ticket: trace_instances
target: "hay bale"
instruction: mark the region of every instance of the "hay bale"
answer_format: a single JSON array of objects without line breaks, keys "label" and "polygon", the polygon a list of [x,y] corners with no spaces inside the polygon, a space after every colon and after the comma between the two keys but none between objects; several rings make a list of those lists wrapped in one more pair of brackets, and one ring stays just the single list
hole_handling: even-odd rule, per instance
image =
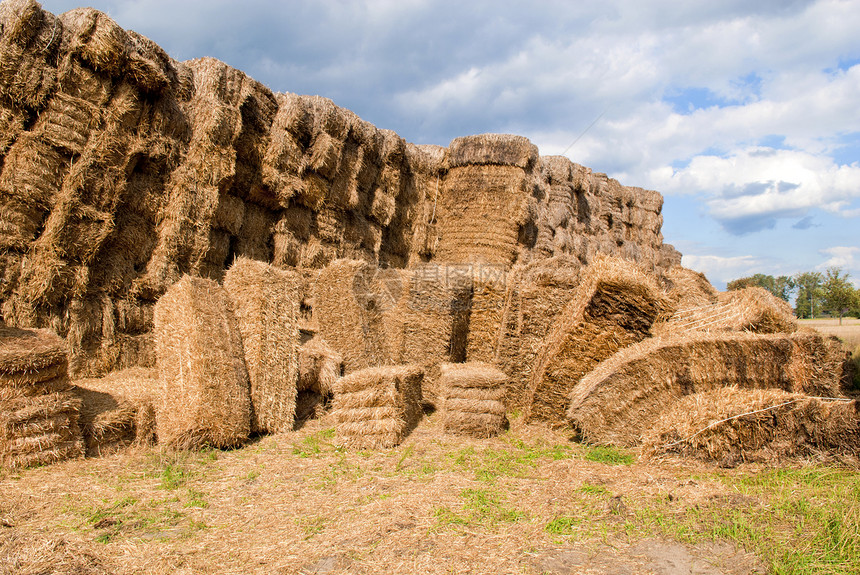
[{"label": "hay bale", "polygon": [[653,278],[630,262],[614,258],[601,258],[583,270],[581,280],[572,299],[560,315],[536,361],[528,391],[529,403],[526,416],[529,421],[543,420],[555,425],[563,423],[570,393],[584,377],[600,362],[616,352],[649,336],[651,326],[660,313],[662,304],[660,292]]},{"label": "hay bale", "polygon": [[676,303],[676,308],[681,310],[689,308],[700,307],[717,303],[718,293],[708,280],[704,274],[678,265],[672,267],[665,272],[663,276],[669,292],[667,296]]},{"label": "hay bale", "polygon": [[135,446],[148,446],[155,443],[156,435],[155,401],[161,387],[155,370],[143,368],[134,368],[112,373],[103,378],[92,378],[77,380],[75,391],[82,401],[79,423],[82,431],[88,457],[107,455]]},{"label": "hay bale", "polygon": [[378,268],[366,262],[354,260],[336,260],[320,272],[313,288],[313,313],[321,337],[342,356],[346,373],[370,367],[393,363],[392,340],[388,337],[392,322],[391,315],[402,295],[403,285],[399,270]]},{"label": "hay bale", "polygon": [[0,401],[0,467],[11,468],[23,468],[53,463],[65,460],[84,457],[84,442],[78,423],[81,401],[72,391],[57,393]]},{"label": "hay bale", "polygon": [[507,423],[503,400],[508,377],[505,373],[490,365],[478,361],[461,364],[442,364],[440,381],[444,396],[443,409],[443,428],[448,433],[484,438],[492,437],[502,432]]},{"label": "hay bale", "polygon": [[484,134],[455,138],[448,147],[448,164],[451,169],[461,166],[494,165],[518,167],[525,170],[533,168],[539,157],[537,148],[526,137],[506,134]]},{"label": "hay bale", "polygon": [[185,276],[165,293],[156,304],[154,317],[158,373],[162,383],[157,403],[157,431],[160,442],[181,448],[191,448],[207,445],[220,448],[234,447],[246,441],[250,431],[250,400],[248,375],[237,322],[229,307],[228,297],[223,288],[211,280]]},{"label": "hay bale", "polygon": [[860,405],[857,401],[820,399],[776,389],[752,390],[732,386],[682,397],[661,413],[648,431],[643,442],[643,451],[651,455],[674,454],[716,462],[723,466],[733,466],[743,462],[759,462],[772,463],[786,458],[811,457],[828,460],[841,456],[856,457],[860,449]]},{"label": "hay bale", "polygon": [[440,236],[435,259],[455,263],[480,263],[510,265],[517,256],[517,244],[521,227],[526,221],[528,214],[529,181],[522,168],[503,165],[469,165],[450,170],[444,179],[437,212]]},{"label": "hay bale", "polygon": [[655,329],[655,333],[666,334],[695,331],[745,331],[753,333],[791,333],[797,331],[797,322],[792,309],[787,302],[758,287],[749,287],[739,290],[735,290],[718,294],[717,302],[700,306],[678,309],[663,323]]},{"label": "hay bale", "polygon": [[421,402],[422,398],[421,388],[424,372],[419,366],[397,365],[363,369],[340,378],[335,385],[332,416],[338,437],[345,445],[360,449],[390,448],[400,444],[418,422],[422,414]]},{"label": "hay bale", "polygon": [[393,361],[397,363],[421,365],[425,371],[422,393],[424,400],[433,403],[440,397],[438,383],[439,367],[442,363],[466,360],[466,337],[469,315],[469,299],[471,292],[471,277],[461,273],[460,267],[427,263],[402,272],[404,295],[398,302],[393,314],[393,326],[390,331],[393,344]]},{"label": "hay bale", "polygon": [[300,279],[297,273],[279,269],[261,262],[239,257],[225,274],[224,287],[230,299],[237,319],[250,381],[250,394],[252,410],[251,431],[263,433],[275,433],[292,429],[294,424],[298,374],[299,320],[299,295]]},{"label": "hay bale", "polygon": [[645,431],[667,407],[687,395],[733,386],[750,389],[781,389],[788,392],[838,397],[845,357],[836,355],[827,339],[811,333],[783,334],[716,333],[691,332],[682,334],[649,339],[619,351],[582,379],[571,394],[567,417],[589,442],[636,446]]},{"label": "hay bale", "polygon": [[336,380],[342,375],[343,365],[342,356],[331,348],[320,336],[314,336],[300,347],[298,353],[298,391],[312,391],[324,397],[333,395]]},{"label": "hay bale", "polygon": [[91,8],[80,8],[63,13],[60,17],[63,27],[70,32],[69,44],[69,50],[74,51],[88,64],[95,70],[104,72],[114,77],[120,76],[124,70],[129,53],[130,42],[127,32],[109,17],[105,14]]},{"label": "hay bale", "polygon": [[36,383],[57,377],[65,371],[68,365],[66,345],[64,341],[51,331],[42,329],[22,329],[0,325],[0,385],[24,385]]},{"label": "hay bale", "polygon": [[93,127],[97,126],[100,120],[100,110],[88,101],[59,92],[48,103],[47,107],[40,115],[33,129],[34,133],[42,140],[73,155],[80,155],[83,151]]}]

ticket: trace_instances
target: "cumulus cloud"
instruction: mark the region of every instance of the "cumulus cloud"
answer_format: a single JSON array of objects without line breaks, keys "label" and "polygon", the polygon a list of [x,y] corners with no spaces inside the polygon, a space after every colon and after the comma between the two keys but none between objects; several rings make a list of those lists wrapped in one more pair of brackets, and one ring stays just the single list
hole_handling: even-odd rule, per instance
[{"label": "cumulus cloud", "polygon": [[767,262],[761,258],[750,255],[728,257],[715,255],[701,255],[685,254],[682,258],[682,266],[702,272],[713,282],[723,284],[734,279],[760,273]]},{"label": "cumulus cloud", "polygon": [[825,269],[833,267],[837,267],[845,269],[853,269],[860,268],[860,247],[854,246],[836,246],[821,250],[822,254],[829,256],[827,260],[817,267],[820,269]]}]

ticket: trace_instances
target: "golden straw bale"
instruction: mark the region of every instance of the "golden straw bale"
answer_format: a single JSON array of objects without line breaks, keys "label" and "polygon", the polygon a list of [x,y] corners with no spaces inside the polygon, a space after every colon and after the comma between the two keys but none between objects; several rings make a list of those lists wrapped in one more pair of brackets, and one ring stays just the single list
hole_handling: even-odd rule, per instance
[{"label": "golden straw bale", "polygon": [[11,197],[15,198],[25,205],[42,211],[42,216],[53,207],[60,193],[64,178],[68,171],[68,160],[54,148],[31,135],[22,135],[13,146],[4,161],[2,175],[0,175],[0,189]]},{"label": "golden straw bale", "polygon": [[681,309],[675,312],[663,323],[655,329],[655,334],[669,334],[690,331],[746,331],[754,333],[791,333],[797,331],[797,322],[791,307],[783,300],[758,287],[749,287],[718,294],[716,303]]},{"label": "golden straw bale", "polygon": [[717,291],[702,273],[680,266],[673,266],[663,274],[669,290],[669,298],[676,302],[676,307],[680,310],[708,305],[717,303],[718,295]]},{"label": "golden straw bale", "polygon": [[103,378],[77,379],[75,391],[82,401],[79,423],[82,431],[86,447],[86,454],[90,457],[110,454],[134,446],[145,446],[155,444],[156,421],[154,404],[162,386],[154,369],[133,368],[112,373]]},{"label": "golden straw bale", "polygon": [[256,432],[275,433],[293,429],[298,376],[299,318],[299,295],[300,279],[297,273],[279,269],[266,263],[238,257],[225,274],[224,287],[229,297],[238,322],[249,376],[252,411],[251,429]]},{"label": "golden straw bale", "polygon": [[354,448],[384,448],[397,446],[418,423],[422,414],[421,410],[423,370],[412,364],[369,368],[351,373],[339,379],[335,385],[332,416],[338,436],[343,443]]},{"label": "golden straw bale", "polygon": [[482,438],[495,436],[503,430],[507,423],[505,406],[500,397],[508,381],[508,376],[503,372],[488,364],[480,362],[471,362],[462,364],[442,364],[440,382],[444,398],[443,405],[443,423],[445,432]]},{"label": "golden straw bale", "polygon": [[448,150],[448,162],[450,169],[461,166],[484,165],[495,165],[512,166],[524,169],[531,169],[536,163],[539,157],[537,148],[526,138],[521,136],[502,134],[483,134],[457,138],[452,141]]},{"label": "golden straw bale", "polygon": [[465,360],[465,332],[468,319],[468,300],[471,289],[471,277],[463,274],[461,267],[468,272],[468,267],[428,263],[400,272],[402,295],[391,312],[386,318],[389,322],[386,326],[394,363],[407,363],[421,365],[425,370],[423,389],[423,398],[432,403],[438,398],[438,366],[444,362]]},{"label": "golden straw bale", "polygon": [[35,110],[42,108],[56,86],[56,65],[51,63],[56,56],[56,51],[63,36],[63,26],[55,16],[42,10],[38,3],[31,0],[8,0],[0,5],[0,20],[4,32],[0,40],[0,93],[6,96],[14,104]]},{"label": "golden straw bale", "polygon": [[[51,331],[44,329],[22,329],[0,325],[0,377],[5,381],[11,381],[21,379],[29,379],[34,383],[60,376],[67,365],[67,351],[65,342]],[[41,375],[44,371],[48,374]]]},{"label": "golden straw bale", "polygon": [[88,101],[65,94],[60,92],[50,99],[46,108],[40,115],[33,129],[34,134],[42,140],[69,153],[78,155],[82,153],[92,130],[100,122],[100,110]]},{"label": "golden straw bale", "polygon": [[437,260],[460,263],[512,264],[517,254],[517,244],[521,225],[525,223],[528,212],[528,180],[524,171],[518,167],[499,165],[469,165],[450,170],[443,181],[437,212],[440,234],[436,255]]},{"label": "golden straw bale", "polygon": [[78,417],[82,401],[70,391],[58,393],[0,401],[0,467],[11,468],[22,468],[53,463],[64,460],[84,457],[84,442],[78,423]]},{"label": "golden straw bale", "polygon": [[559,316],[536,360],[528,392],[529,401],[527,419],[548,421],[552,424],[563,424],[569,395],[583,377],[599,363],[617,351],[649,336],[651,327],[661,310],[661,295],[653,277],[646,274],[633,263],[616,258],[602,257],[583,270],[581,281],[573,297]]},{"label": "golden straw bale", "polygon": [[98,71],[103,71],[112,76],[119,76],[124,70],[129,50],[129,40],[127,32],[105,14],[91,8],[80,8],[63,13],[60,17],[62,24],[71,34],[69,49],[78,53],[83,60]]},{"label": "golden straw bale", "polygon": [[156,304],[154,318],[158,372],[162,384],[157,403],[157,431],[160,442],[183,448],[191,448],[206,445],[222,448],[237,446],[246,441],[250,431],[250,404],[249,381],[237,322],[229,307],[228,297],[223,288],[211,280],[185,276],[165,293]]},{"label": "golden straw bale", "polygon": [[807,333],[787,334],[770,334],[689,332],[675,335],[649,339],[619,351],[583,378],[571,393],[567,419],[591,442],[636,446],[644,432],[665,408],[684,396],[733,385],[751,389],[777,388],[788,392],[831,396],[838,396],[845,357],[834,354],[826,338]]},{"label": "golden straw bale", "polygon": [[362,261],[354,260],[337,260],[321,271],[313,288],[314,318],[318,323],[320,336],[336,351],[342,355],[346,373],[369,367],[391,364],[393,360],[392,341],[388,336],[393,323],[392,316],[398,302],[402,296],[403,284],[399,269],[382,269]]},{"label": "golden straw bale", "polygon": [[644,452],[652,455],[675,454],[717,462],[722,466],[733,466],[743,462],[773,463],[782,459],[795,457],[829,459],[843,455],[855,458],[860,450],[860,405],[857,401],[821,399],[775,389],[751,390],[732,386],[686,396],[675,402],[659,415],[643,441]]},{"label": "golden straw bale", "polygon": [[335,383],[341,375],[343,367],[343,360],[341,355],[335,351],[319,336],[314,336],[300,347],[298,353],[298,391],[312,390],[322,396],[330,396],[333,392]]}]

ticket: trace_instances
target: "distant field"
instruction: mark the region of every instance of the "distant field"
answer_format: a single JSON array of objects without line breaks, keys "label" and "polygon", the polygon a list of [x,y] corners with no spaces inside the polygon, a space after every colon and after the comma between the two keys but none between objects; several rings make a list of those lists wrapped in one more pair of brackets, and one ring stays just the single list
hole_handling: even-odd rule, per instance
[{"label": "distant field", "polygon": [[800,325],[814,328],[818,331],[827,334],[833,335],[841,339],[849,348],[853,350],[860,346],[860,319],[852,318],[843,318],[841,327],[838,319],[825,319],[799,320]]}]

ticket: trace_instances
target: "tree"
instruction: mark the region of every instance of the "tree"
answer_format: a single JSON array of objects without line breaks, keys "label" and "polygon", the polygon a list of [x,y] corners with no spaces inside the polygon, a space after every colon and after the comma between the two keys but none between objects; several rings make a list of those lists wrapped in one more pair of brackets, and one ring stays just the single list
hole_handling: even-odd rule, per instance
[{"label": "tree", "polygon": [[796,302],[796,315],[800,318],[815,318],[816,312],[820,312],[820,302],[822,295],[821,287],[823,278],[819,272],[805,272],[796,275],[793,280],[798,290]]},{"label": "tree", "polygon": [[843,316],[856,305],[857,292],[849,280],[850,275],[848,273],[842,274],[841,268],[837,267],[832,267],[827,270],[825,279],[822,285],[822,298],[825,310],[839,317],[839,322],[841,326]]},{"label": "tree", "polygon": [[760,287],[767,290],[775,296],[787,301],[789,301],[796,287],[794,279],[788,276],[780,276],[776,277],[764,274],[756,274],[752,276],[738,279],[728,282],[727,287],[728,290],[737,290],[749,287]]}]

